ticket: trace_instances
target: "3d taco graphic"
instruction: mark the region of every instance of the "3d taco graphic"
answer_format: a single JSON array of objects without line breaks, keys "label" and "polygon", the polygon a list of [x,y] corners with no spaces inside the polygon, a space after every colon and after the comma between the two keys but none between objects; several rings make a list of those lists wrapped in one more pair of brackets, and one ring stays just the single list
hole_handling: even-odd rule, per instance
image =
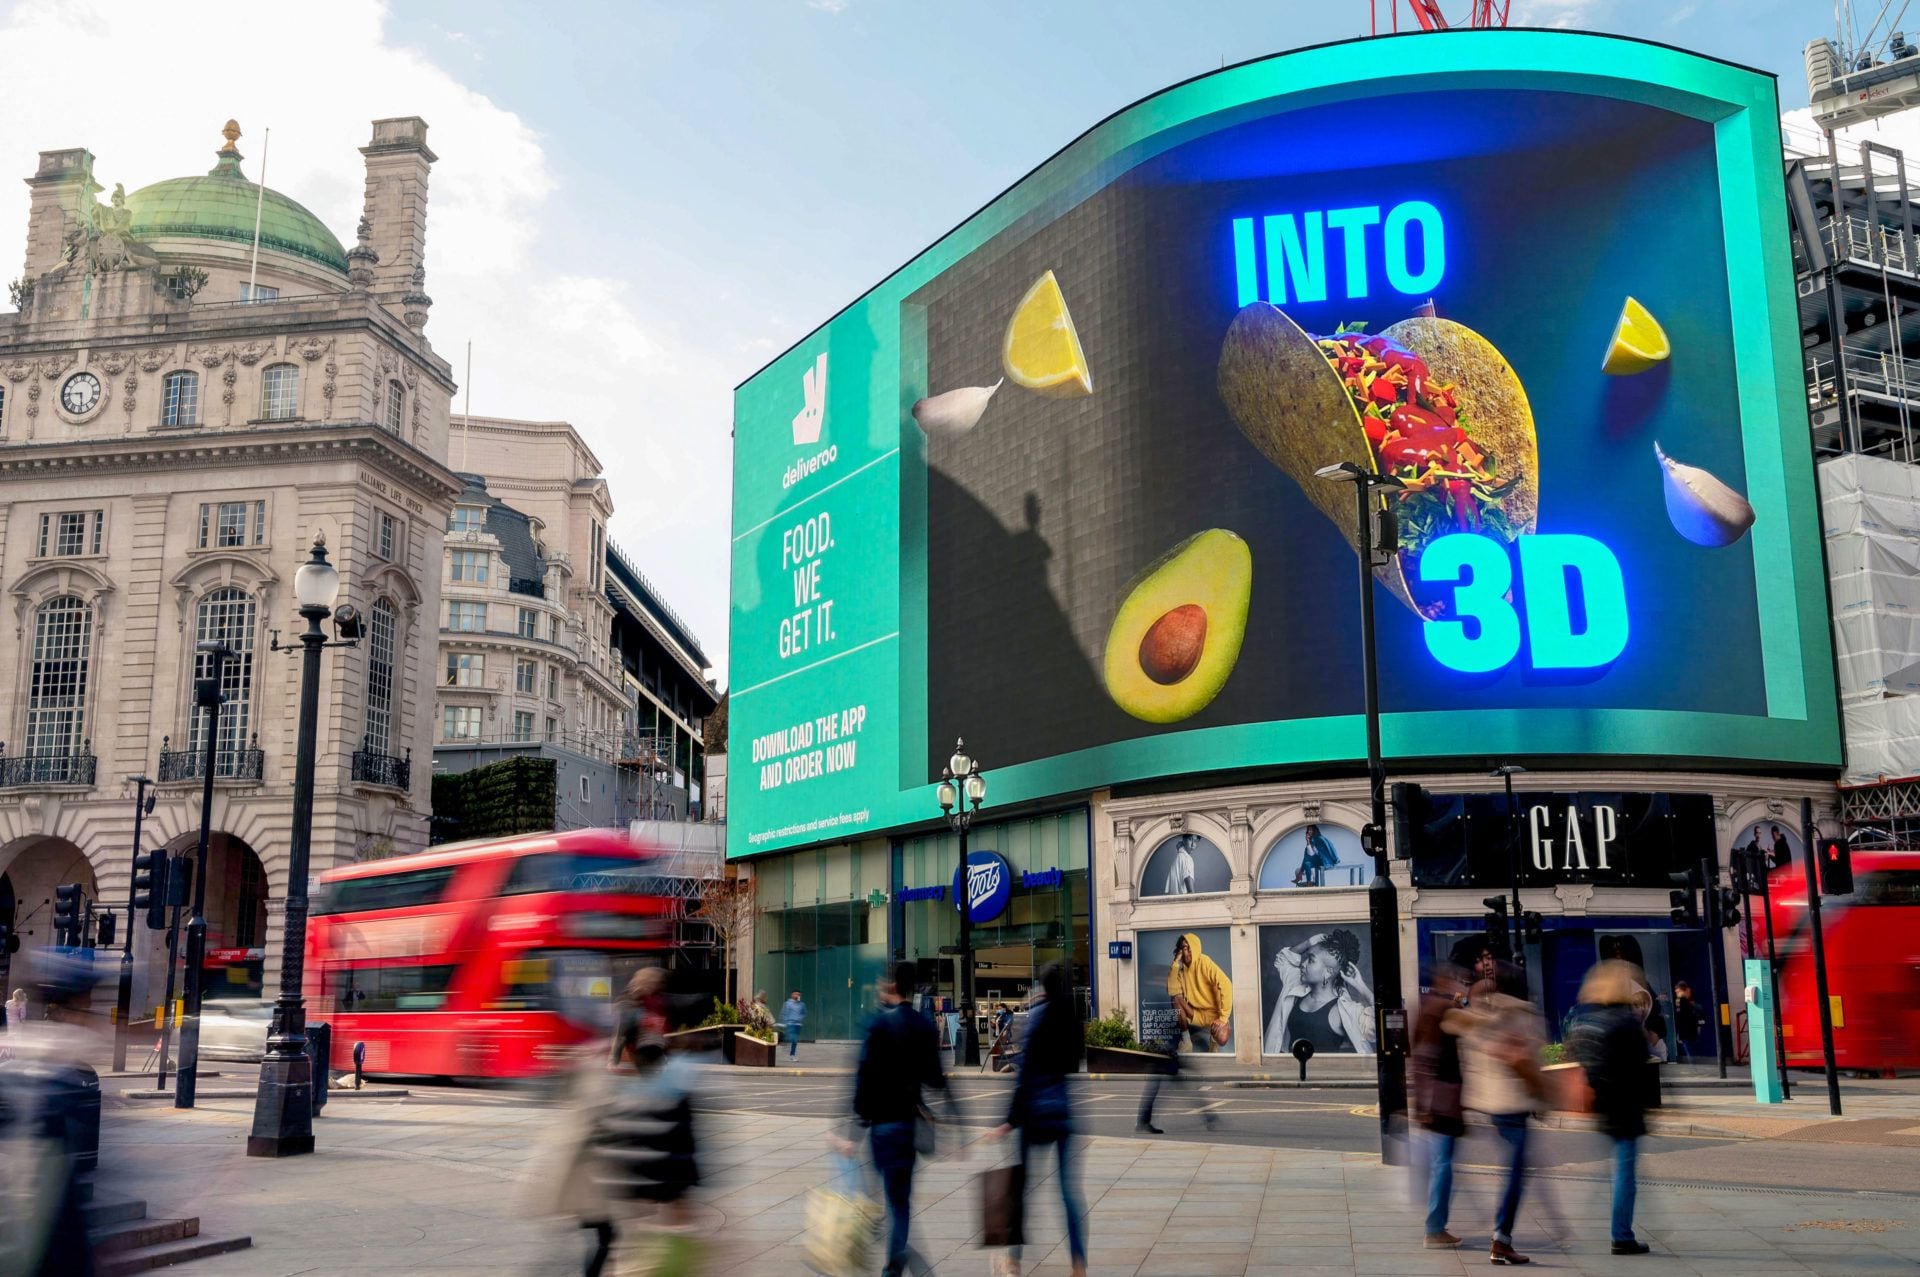
[{"label": "3d taco graphic", "polygon": [[1538,453],[1534,422],[1524,389],[1510,365],[1484,337],[1460,323],[1427,315],[1406,319],[1375,335],[1352,329],[1316,338],[1268,302],[1255,302],[1241,309],[1226,335],[1218,372],[1221,395],[1239,428],[1264,455],[1298,483],[1306,497],[1358,548],[1357,510],[1351,489],[1315,478],[1320,468],[1348,460],[1400,479],[1407,487],[1392,497],[1399,524],[1400,553],[1376,573],[1392,593],[1429,620],[1447,615],[1448,604],[1418,587],[1417,559],[1429,542],[1452,532],[1474,532],[1508,543],[1535,526],[1538,500]]}]

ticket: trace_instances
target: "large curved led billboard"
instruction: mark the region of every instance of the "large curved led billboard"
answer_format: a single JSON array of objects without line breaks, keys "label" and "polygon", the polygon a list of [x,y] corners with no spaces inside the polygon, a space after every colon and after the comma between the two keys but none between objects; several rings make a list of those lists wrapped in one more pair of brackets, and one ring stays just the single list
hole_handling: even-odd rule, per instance
[{"label": "large curved led billboard", "polygon": [[1167,90],[1103,122],[738,388],[733,563],[730,853],[738,855],[869,832],[937,815],[931,786],[958,736],[990,771],[993,805],[1149,778],[1321,764],[1361,757],[1360,504],[1341,468],[1392,479],[1364,522],[1396,536],[1373,573],[1386,754],[1405,763],[1516,756],[1819,770],[1839,763],[1839,734],[1782,186],[1775,86],[1767,75],[1653,44],[1558,32],[1454,32],[1328,45],[1227,69]]}]

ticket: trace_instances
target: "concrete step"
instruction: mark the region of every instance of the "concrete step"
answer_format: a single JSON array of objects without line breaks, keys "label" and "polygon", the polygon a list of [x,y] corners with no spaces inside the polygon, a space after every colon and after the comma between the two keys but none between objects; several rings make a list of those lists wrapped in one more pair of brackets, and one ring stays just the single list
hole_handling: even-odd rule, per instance
[{"label": "concrete step", "polygon": [[83,1206],[82,1213],[89,1229],[96,1231],[110,1226],[146,1218],[147,1204],[144,1199],[112,1199],[107,1201],[93,1200]]},{"label": "concrete step", "polygon": [[251,1248],[251,1237],[209,1238],[196,1237],[98,1256],[96,1269],[100,1277],[119,1277],[123,1274],[138,1273],[189,1262],[193,1260]]},{"label": "concrete step", "polygon": [[199,1219],[194,1217],[185,1219],[142,1219],[104,1228],[95,1225],[89,1232],[97,1256],[153,1247],[198,1236],[200,1224]]}]

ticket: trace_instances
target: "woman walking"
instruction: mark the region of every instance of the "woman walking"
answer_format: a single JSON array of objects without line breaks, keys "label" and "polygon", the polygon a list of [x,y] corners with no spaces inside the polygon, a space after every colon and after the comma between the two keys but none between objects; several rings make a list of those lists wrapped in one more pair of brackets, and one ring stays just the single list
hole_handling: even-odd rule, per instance
[{"label": "woman walking", "polygon": [[1601,961],[1587,974],[1580,991],[1581,1010],[1567,1039],[1570,1052],[1585,1069],[1602,1128],[1613,1141],[1611,1252],[1617,1256],[1647,1254],[1651,1248],[1634,1236],[1633,1219],[1637,1186],[1637,1142],[1646,1132],[1645,1107],[1649,1052],[1639,1010],[1643,979],[1639,971],[1625,961]]},{"label": "woman walking", "polygon": [[1525,1265],[1531,1259],[1513,1248],[1513,1236],[1524,1185],[1528,1120],[1539,1104],[1540,1054],[1544,1039],[1537,1012],[1527,1000],[1524,974],[1511,964],[1500,963],[1493,978],[1476,983],[1470,992],[1468,1005],[1445,1013],[1443,1028],[1461,1039],[1462,1106],[1489,1116],[1498,1137],[1508,1146],[1510,1158],[1505,1185],[1497,1207],[1489,1258],[1494,1265]]},{"label": "woman walking", "polygon": [[[1072,1115],[1067,1076],[1079,1069],[1084,1052],[1084,1030],[1065,970],[1060,964],[1050,964],[1040,974],[1038,1002],[1030,1013],[1013,1096],[1005,1123],[989,1135],[997,1140],[1017,1129],[1020,1134],[1020,1156],[1024,1183],[1032,1183],[1032,1152],[1036,1147],[1055,1146],[1073,1277],[1087,1277],[1087,1242],[1084,1215],[1071,1160]],[[1010,1274],[1019,1277],[1020,1247],[1012,1248]]]}]

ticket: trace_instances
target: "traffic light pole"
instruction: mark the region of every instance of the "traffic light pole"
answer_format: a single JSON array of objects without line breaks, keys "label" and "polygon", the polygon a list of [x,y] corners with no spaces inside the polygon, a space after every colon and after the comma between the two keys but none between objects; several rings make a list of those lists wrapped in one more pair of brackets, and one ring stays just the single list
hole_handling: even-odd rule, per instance
[{"label": "traffic light pole", "polygon": [[[113,1068],[115,1072],[125,1072],[130,1028],[133,963],[133,946],[137,916],[135,875],[130,875],[128,921],[120,966],[115,1021]],[[134,855],[137,859],[143,852],[142,827],[147,787],[153,782],[142,774],[131,778],[136,785],[136,807],[133,840]]]},{"label": "traffic light pole", "polygon": [[196,702],[206,711],[206,734],[203,758],[202,812],[194,871],[192,909],[187,928],[185,984],[186,1018],[181,1027],[181,1058],[175,1089],[175,1108],[192,1109],[196,1096],[200,1014],[206,933],[205,902],[209,874],[210,834],[220,715],[222,666],[230,650],[222,645],[210,645],[207,650],[209,673],[197,686]]},{"label": "traffic light pole", "polygon": [[[172,1039],[180,915],[181,906],[172,904],[166,938],[167,970],[163,1003],[160,1015],[160,1034],[156,1086],[156,1090],[165,1091],[169,1049]],[[170,866],[169,878],[180,869],[177,857]]]},{"label": "traffic light pole", "polygon": [[1801,799],[1801,813],[1808,914],[1812,939],[1819,1021],[1821,1028],[1823,1061],[1827,1085],[1830,1113],[1838,1117],[1842,1112],[1833,1036],[1832,1016],[1821,914],[1821,895],[1815,859],[1816,832],[1813,825],[1811,799]]},{"label": "traffic light pole", "polygon": [[1783,1099],[1791,1100],[1791,1092],[1778,990],[1777,959],[1770,898],[1770,886],[1771,856],[1759,854],[1753,858],[1765,921],[1769,982],[1773,1008],[1774,1047],[1777,1052]]},{"label": "traffic light pole", "polygon": [[1721,914],[1717,868],[1713,859],[1703,857],[1701,864],[1709,950],[1710,1007],[1713,1019],[1719,1077],[1724,1080],[1728,1075],[1727,1057],[1730,1053],[1731,1039],[1730,1012],[1724,1015],[1719,990],[1727,987],[1724,965],[1724,929],[1721,924]]}]

